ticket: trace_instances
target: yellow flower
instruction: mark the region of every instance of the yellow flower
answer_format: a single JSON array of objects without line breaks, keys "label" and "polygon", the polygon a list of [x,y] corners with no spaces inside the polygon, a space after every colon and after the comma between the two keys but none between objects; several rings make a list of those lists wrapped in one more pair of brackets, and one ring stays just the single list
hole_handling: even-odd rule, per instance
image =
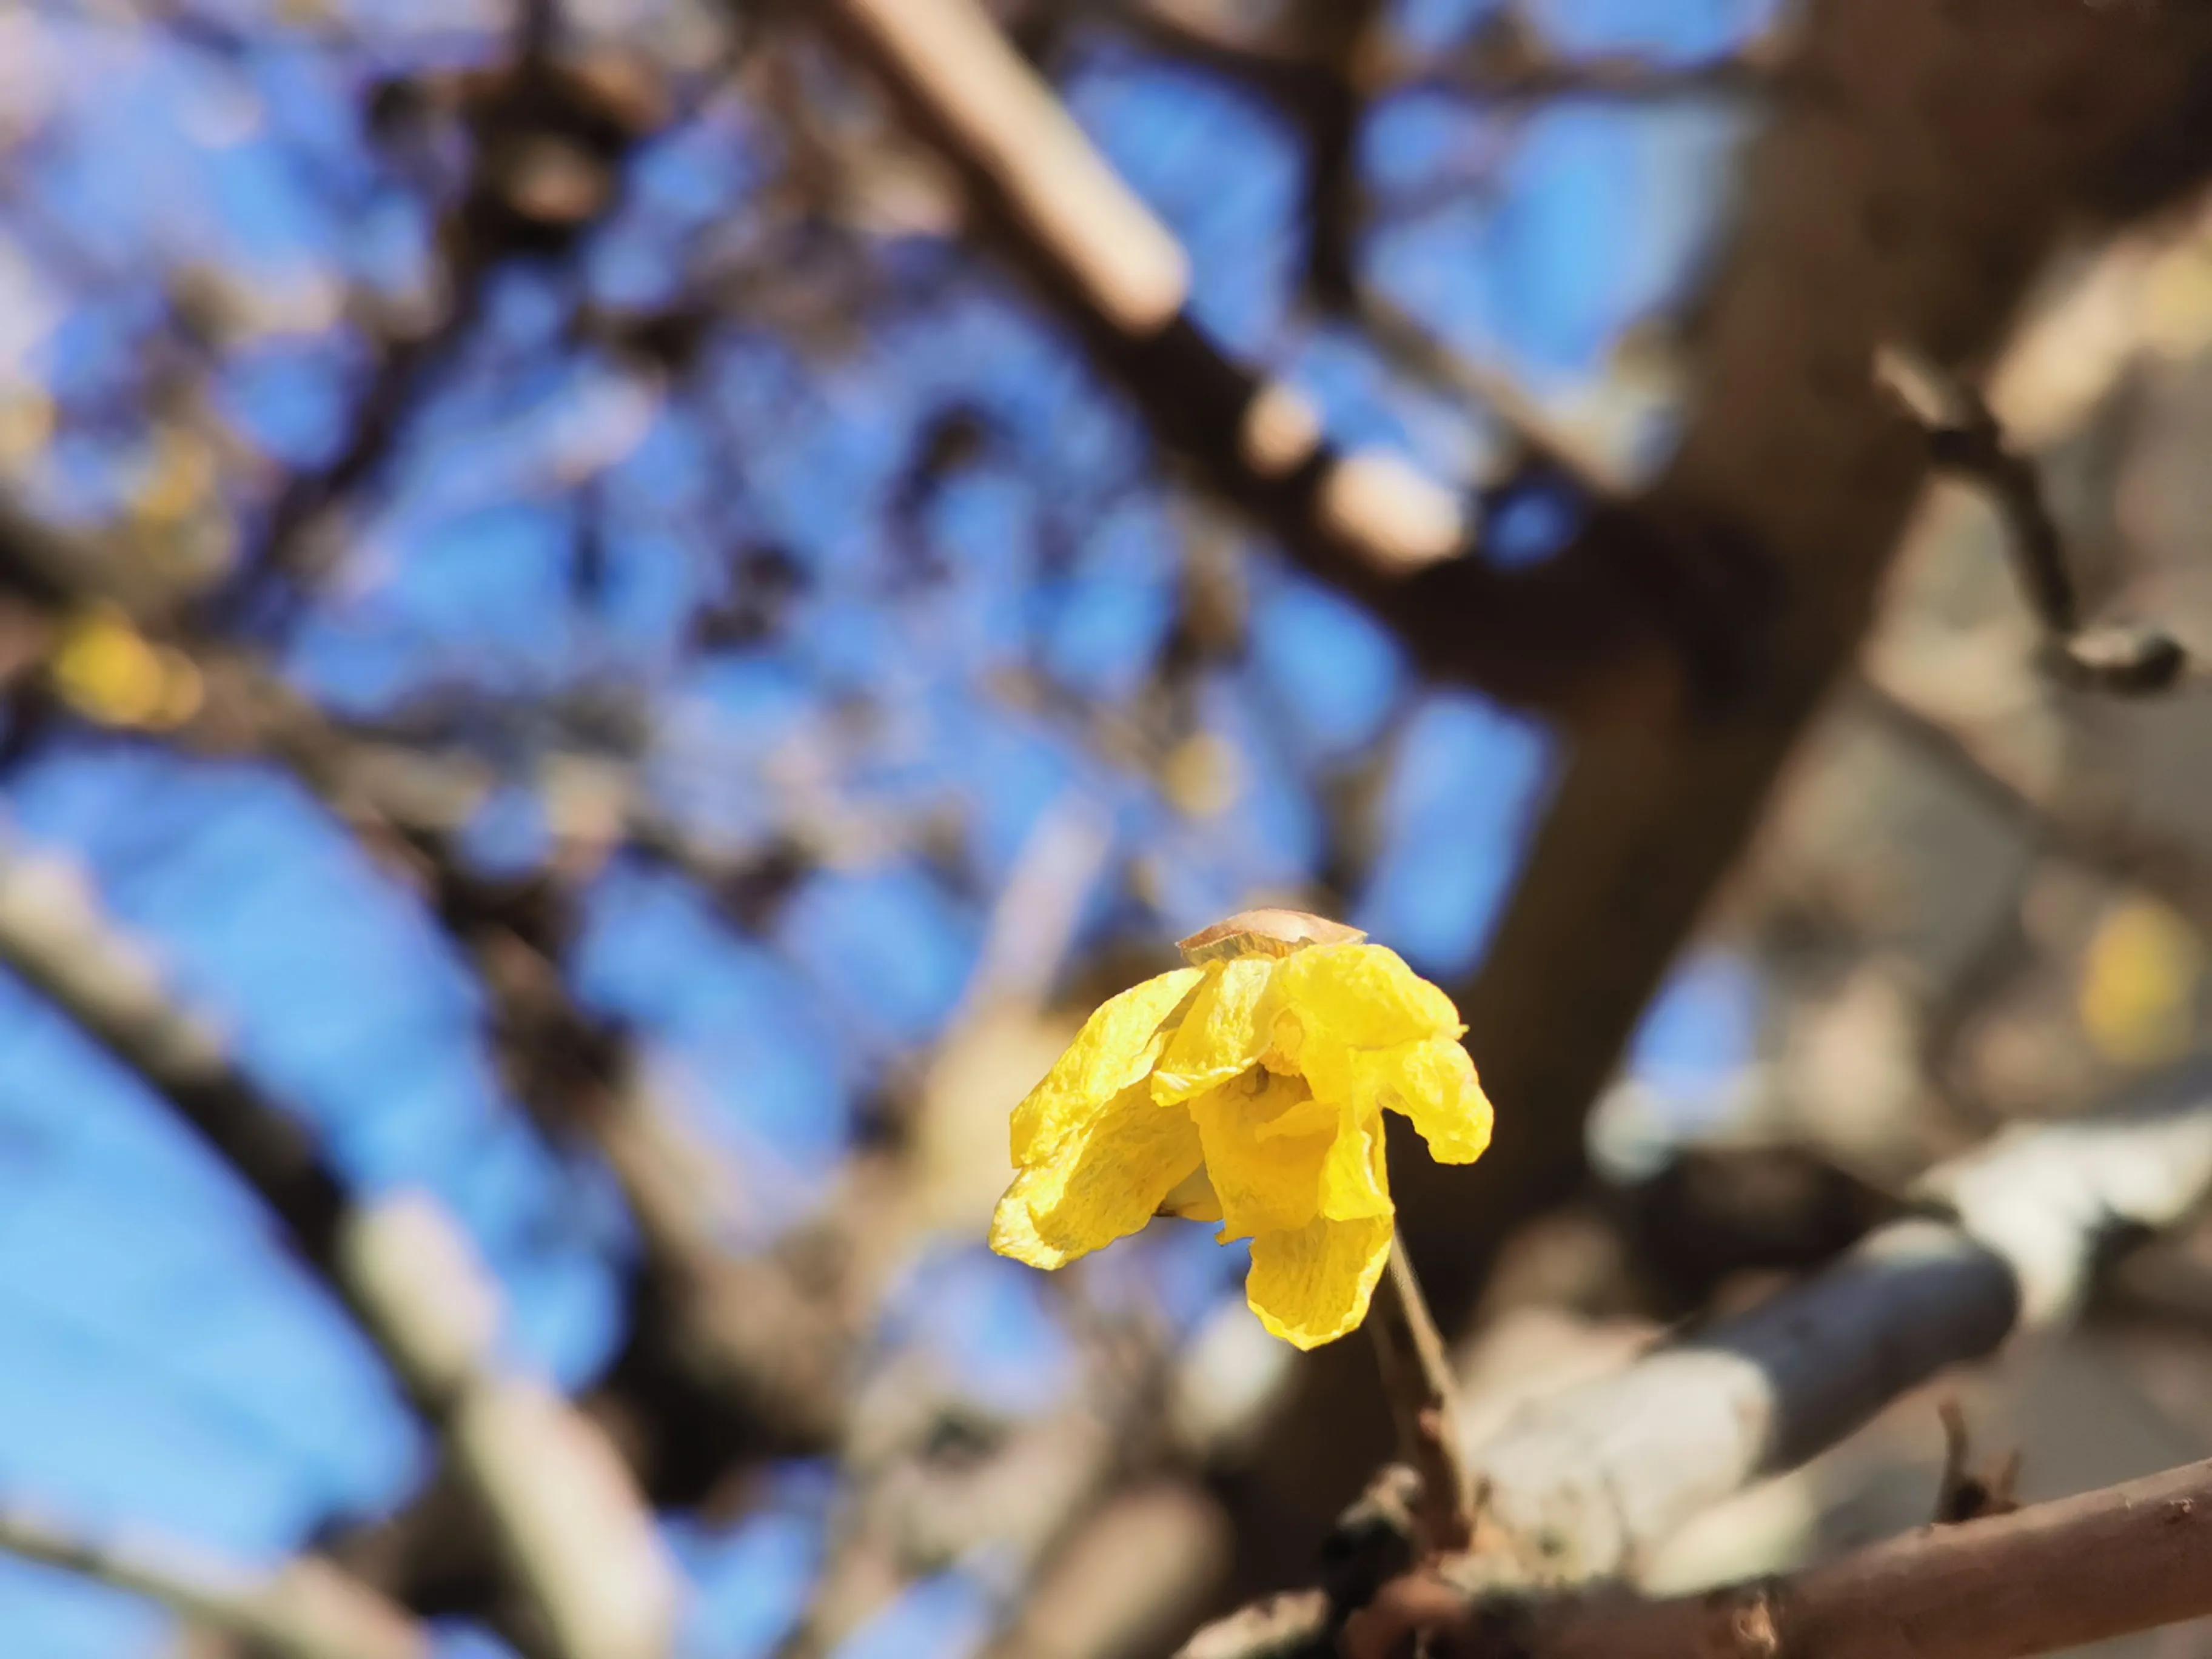
[{"label": "yellow flower", "polygon": [[1334,1340],[1359,1324],[1391,1246],[1394,1212],[1383,1158],[1382,1110],[1409,1116],[1439,1162],[1472,1163],[1489,1145],[1492,1111],[1459,1038],[1464,1030],[1449,998],[1391,952],[1351,929],[1291,911],[1249,911],[1182,942],[1188,966],[1145,981],[1104,1004],[1012,1118],[1012,1154],[1018,1173],[994,1214],[990,1243],[997,1252],[1048,1270],[1139,1230],[1157,1213],[1223,1223],[1220,1241],[1252,1240],[1247,1299],[1267,1330],[1304,1349]]},{"label": "yellow flower", "polygon": [[79,614],[64,625],[52,651],[50,667],[54,685],[64,700],[87,718],[111,726],[165,730],[182,724],[198,712],[203,694],[200,675],[186,658],[149,642],[118,611],[100,606]]}]

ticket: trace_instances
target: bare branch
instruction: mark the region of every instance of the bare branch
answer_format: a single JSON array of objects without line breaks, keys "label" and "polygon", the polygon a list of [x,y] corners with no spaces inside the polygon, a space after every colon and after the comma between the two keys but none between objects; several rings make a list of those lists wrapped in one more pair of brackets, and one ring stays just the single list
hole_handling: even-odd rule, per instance
[{"label": "bare branch", "polygon": [[317,575],[324,550],[316,542],[330,515],[386,465],[415,416],[476,329],[490,278],[512,257],[567,252],[616,197],[618,168],[629,147],[665,116],[658,92],[633,74],[556,57],[559,6],[533,0],[518,8],[511,62],[480,71],[385,88],[395,110],[420,106],[416,119],[436,108],[465,125],[471,142],[469,176],[437,226],[443,292],[435,318],[398,322],[386,330],[377,362],[331,458],[288,477],[244,558],[228,598],[234,611],[283,583]]},{"label": "bare branch", "polygon": [[2051,644],[2054,665],[2064,678],[2088,689],[2131,695],[2163,692],[2176,684],[2191,668],[2188,653],[2172,636],[2157,629],[2110,623],[2085,628],[2063,532],[2049,507],[2038,465],[2008,445],[2002,428],[1980,392],[1960,376],[1947,374],[1918,354],[1892,343],[1876,355],[1876,377],[1923,429],[1933,464],[1977,483],[1988,492],[2004,520],[2023,592]]},{"label": "bare branch", "polygon": [[2172,1227],[2212,1194],[2212,1103],[2201,1075],[2177,1078],[2126,1115],[2012,1132],[1929,1173],[1918,1190],[1941,1219],[1909,1219],[1880,1229],[1827,1272],[1738,1317],[1665,1346],[1627,1370],[1531,1407],[1474,1456],[1474,1476],[1487,1495],[1485,1514],[1520,1540],[1547,1575],[1577,1579],[1619,1572],[1693,1514],[1762,1474],[1792,1467],[1832,1443],[1941,1366],[1986,1355],[2017,1327],[2049,1328],[2071,1319],[2086,1294],[2091,1270],[2112,1239]]},{"label": "bare branch", "polygon": [[498,1291],[459,1225],[428,1195],[404,1193],[357,1206],[295,1113],[271,1098],[230,1059],[214,1026],[170,995],[149,957],[102,915],[80,876],[54,861],[0,845],[0,957],[168,1103],[266,1203],[378,1345],[416,1403],[440,1429],[455,1462],[491,1523],[513,1578],[543,1626],[543,1650],[552,1659],[655,1659],[675,1613],[676,1581],[653,1522],[604,1436],[566,1401],[532,1378],[508,1370],[498,1351],[503,1313]]},{"label": "bare branch", "polygon": [[2073,1317],[2087,1293],[2092,1272],[2116,1240],[2169,1229],[2212,1198],[2212,1096],[2201,1073],[2176,1078],[2123,1115],[2009,1132],[1925,1176],[1917,1193],[1927,1214],[1881,1227],[1829,1269],[1739,1316],[1668,1341],[1623,1370],[1528,1406],[1469,1457],[1482,1523],[1475,1553],[1491,1583],[1503,1588],[1581,1583],[1622,1576],[1683,1522],[1759,1477],[1791,1468],[1833,1443],[1901,1394],[1948,1365],[1984,1358],[2018,1328],[2053,1328]]},{"label": "bare branch", "polygon": [[1729,49],[1687,62],[1663,63],[1621,52],[1577,55],[1565,54],[1546,39],[1540,21],[1526,4],[1510,3],[1496,7],[1470,40],[1440,54],[1401,55],[1373,70],[1398,90],[1408,86],[1435,87],[1498,105],[1524,105],[1565,98],[1638,103],[1757,97],[1787,91],[1791,86],[1790,30],[1779,26]]},{"label": "bare branch", "polygon": [[1954,1526],[1932,1527],[1776,1580],[1659,1601],[1601,1598],[1510,1610],[1470,1601],[1435,1578],[1407,1585],[1352,1621],[1345,1647],[1348,1659],[1385,1659],[1415,1629],[1426,1632],[1425,1651],[1448,1659],[1495,1654],[1500,1621],[1517,1626],[1516,1650],[1540,1659],[2008,1659],[2072,1648],[2212,1613],[2212,1462],[2201,1462],[2088,1493]]},{"label": "bare branch", "polygon": [[[564,942],[553,895],[528,904],[468,878],[453,839],[499,783],[489,766],[362,736],[339,725],[245,653],[201,645],[188,654],[204,690],[201,711],[177,737],[209,752],[247,754],[280,763],[375,851],[424,880],[449,927],[481,966],[520,1097],[549,1133],[588,1139],[616,1176],[645,1243],[651,1285],[633,1334],[636,1362],[672,1372],[726,1419],[717,1441],[738,1431],[782,1446],[819,1447],[835,1437],[849,1335],[834,1304],[808,1291],[778,1264],[741,1257],[727,1248],[738,1208],[723,1163],[650,1088],[627,1042],[581,1009],[569,994],[556,960]],[[20,518],[0,501],[0,583],[52,622],[101,599],[143,619],[160,613],[157,599],[125,584],[113,562]],[[695,844],[626,776],[602,778],[607,834],[650,849],[712,891],[719,886],[725,864]],[[342,1199],[297,1176],[271,1182],[295,1197],[289,1220],[304,1240],[325,1237]],[[712,1478],[696,1445],[687,1451],[694,1480]],[[283,1117],[246,1112],[240,1132]],[[328,1243],[309,1249],[321,1261]]]},{"label": "bare branch", "polygon": [[1389,453],[1339,453],[1327,443],[1318,414],[1301,392],[1230,360],[1188,318],[1187,260],[1179,245],[1098,157],[1048,88],[1014,52],[974,0],[842,0],[822,9],[969,179],[976,199],[1008,232],[1003,240],[1056,297],[1106,366],[1139,399],[1159,436],[1199,465],[1217,489],[1270,526],[1308,569],[1344,588],[1389,620],[1426,666],[1448,678],[1471,678],[1515,701],[1572,706],[1640,673],[1673,673],[1669,642],[1601,565],[1580,560],[1510,573],[1468,556],[1474,531],[1468,502]]},{"label": "bare branch", "polygon": [[1134,1654],[1161,1651],[1198,1615],[1213,1591],[1228,1554],[1227,1522],[1217,1504],[1192,1485],[1162,1480],[1139,1484],[1104,1502],[1042,1567],[1037,1582],[1001,1635],[983,1651],[983,1659],[1125,1659]]},{"label": "bare branch", "polygon": [[1895,687],[1869,678],[1854,686],[1856,706],[1884,731],[1942,770],[1982,806],[2051,853],[2115,880],[2138,886],[2203,924],[2212,925],[2212,878],[2195,849],[2093,799],[2029,779],[1993,751],[1946,724]]},{"label": "bare branch", "polygon": [[159,1602],[187,1621],[245,1641],[272,1659],[430,1659],[432,1638],[406,1612],[328,1562],[311,1556],[296,1558],[268,1573],[167,1543],[125,1535],[97,1536],[26,1504],[0,1504],[0,1550],[82,1576]]}]

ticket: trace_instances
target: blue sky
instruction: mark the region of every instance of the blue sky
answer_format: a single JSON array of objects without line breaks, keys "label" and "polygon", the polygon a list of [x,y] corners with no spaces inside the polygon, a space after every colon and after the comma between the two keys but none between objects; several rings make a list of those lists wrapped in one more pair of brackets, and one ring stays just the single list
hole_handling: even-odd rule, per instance
[{"label": "blue sky", "polygon": [[[575,306],[657,303],[746,222],[779,154],[774,126],[725,94],[640,150],[620,210],[563,271],[515,267],[491,279],[481,325],[356,507],[337,569],[283,645],[285,672],[339,711],[373,716],[434,691],[499,708],[614,693],[650,711],[641,775],[695,836],[737,853],[764,843],[800,804],[875,832],[801,881],[768,927],[747,935],[665,872],[617,859],[590,883],[572,974],[586,1004],[623,1020],[749,1174],[765,1234],[800,1218],[832,1175],[866,1094],[942,1029],[973,967],[992,896],[1042,814],[1076,796],[1101,806],[1115,837],[1081,941],[1158,943],[1311,877],[1328,849],[1324,795],[1354,768],[1379,767],[1374,864],[1352,897],[1352,918],[1439,975],[1479,961],[1557,757],[1545,731],[1470,694],[1424,689],[1376,624],[1249,539],[1235,544],[1254,621],[1251,650],[1196,671],[1192,718],[1228,763],[1218,798],[1195,812],[1096,744],[1076,718],[998,689],[1015,673],[1126,714],[1171,629],[1195,508],[1074,344],[987,261],[910,236],[868,248],[896,295],[860,311],[849,349],[808,352],[737,315],[680,383],[658,383],[568,327]],[[167,295],[187,273],[219,271],[259,320],[200,366],[235,457],[219,487],[249,510],[276,470],[330,454],[370,361],[344,296],[403,301],[427,281],[433,219],[409,179],[368,145],[359,112],[371,76],[483,58],[497,41],[472,9],[352,0],[350,40],[253,0],[222,0],[234,51],[57,6],[8,20],[23,60],[70,70],[0,77],[0,117],[28,139],[0,215],[0,401],[35,387],[58,408],[59,437],[15,481],[40,511],[89,524],[124,513],[159,456],[150,406],[179,361]],[[374,1360],[241,1191],[143,1090],[19,985],[0,985],[0,1486],[103,1524],[143,1524],[266,1561],[325,1524],[400,1504],[423,1475],[427,1448]],[[5,781],[5,811],[24,839],[66,852],[365,1191],[426,1183],[465,1218],[511,1297],[517,1358],[574,1388],[589,1382],[617,1345],[630,1236],[601,1172],[544,1146],[501,1088],[469,969],[420,908],[295,785],[269,771],[87,738],[51,746]],[[1361,135],[1362,168],[1394,198],[1495,157],[1487,182],[1376,228],[1360,250],[1368,277],[1459,347],[1552,392],[1593,373],[1623,327],[1683,295],[1721,225],[1715,183],[1738,131],[1726,111],[1560,106],[1519,124],[1426,94],[1383,101]],[[1070,106],[1192,251],[1198,319],[1234,350],[1294,374],[1346,441],[1395,445],[1447,477],[1468,477],[1488,441],[1479,416],[1408,385],[1350,331],[1302,314],[1295,279],[1298,151],[1271,112],[1223,84],[1103,40],[1071,72]],[[804,1595],[830,1498],[823,1469],[782,1469],[742,1522],[665,1522],[697,1590],[687,1653],[763,1653]],[[884,1343],[934,1343],[982,1395],[1024,1411],[1069,1363],[1056,1322],[1021,1268],[950,1245],[913,1267]],[[0,1559],[0,1619],[20,1659],[100,1659],[157,1651],[163,1621],[129,1599]],[[1533,9],[1563,50],[1694,57],[1741,36],[1765,9],[1717,0],[1559,0]],[[988,1563],[921,1583],[852,1640],[848,1659],[962,1653],[990,1616]],[[1644,1049],[1662,1068],[1726,1063],[1750,1028],[1705,963]],[[736,600],[732,550],[774,548],[796,583],[772,636],[698,647],[697,617]],[[890,508],[921,428],[950,401],[981,422],[979,454],[897,535]],[[1236,1263],[1188,1231],[1152,1245],[1133,1283],[1188,1322],[1233,1287]],[[520,779],[471,832],[486,868],[527,868],[547,848],[543,805]],[[1468,0],[1399,0],[1407,38],[1442,52],[1481,20]],[[1533,508],[1517,556],[1540,557],[1558,522]],[[639,29],[675,28],[680,7],[640,0]],[[472,1659],[498,1650],[459,1626],[441,1638]],[[960,826],[948,854],[920,828],[951,811]]]}]

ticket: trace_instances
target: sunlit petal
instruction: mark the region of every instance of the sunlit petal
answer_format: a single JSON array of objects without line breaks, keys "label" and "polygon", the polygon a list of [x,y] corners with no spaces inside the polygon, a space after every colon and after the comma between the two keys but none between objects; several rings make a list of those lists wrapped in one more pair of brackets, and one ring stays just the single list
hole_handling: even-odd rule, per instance
[{"label": "sunlit petal", "polygon": [[1476,1161],[1490,1146],[1494,1113],[1465,1048],[1455,1038],[1436,1037],[1386,1052],[1378,1060],[1381,1103],[1407,1116],[1427,1144],[1431,1158],[1443,1164],[1463,1164]]},{"label": "sunlit petal", "polygon": [[1203,1166],[1187,1177],[1162,1200],[1158,1213],[1204,1223],[1220,1223],[1224,1219],[1221,1203]]},{"label": "sunlit petal", "polygon": [[1281,1134],[1265,1133],[1273,1120],[1310,1106],[1310,1096],[1303,1081],[1255,1069],[1192,1101],[1188,1111],[1198,1125],[1207,1171],[1223,1210],[1224,1239],[1243,1238],[1264,1231],[1299,1227],[1320,1212],[1323,1164],[1337,1136],[1333,1114],[1318,1133]]},{"label": "sunlit petal", "polygon": [[1432,1036],[1457,1036],[1464,1029],[1448,995],[1418,975],[1395,951],[1370,943],[1312,946],[1284,959],[1275,971],[1275,990],[1307,1036],[1325,1031],[1339,1043],[1358,1049],[1387,1048]]},{"label": "sunlit petal", "polygon": [[1027,1228],[1011,1216],[1002,1228],[994,1222],[994,1246],[1001,1231],[1011,1244],[1022,1245],[1031,1232],[1045,1249],[1072,1258],[1141,1230],[1172,1190],[1200,1167],[1199,1133],[1187,1109],[1157,1104],[1141,1077],[1064,1135],[1017,1178],[1000,1201],[1001,1212],[1015,1206],[1027,1213]]},{"label": "sunlit petal", "polygon": [[1154,1097],[1164,1103],[1186,1102],[1242,1074],[1257,1065],[1269,1041],[1264,1022],[1274,1002],[1267,988],[1278,960],[1267,957],[1245,957],[1209,963],[1203,971],[1206,978],[1160,1058],[1153,1076]]},{"label": "sunlit petal", "polygon": [[1331,1142],[1322,1171],[1320,1214],[1331,1220],[1349,1220],[1391,1216],[1394,1208],[1388,1188],[1382,1125],[1379,1113],[1342,1112],[1340,1126]]},{"label": "sunlit petal", "polygon": [[1171,1019],[1202,976],[1199,969],[1180,969],[1150,979],[1110,1000],[1092,1014],[1073,1042],[1045,1078],[1015,1109],[1011,1122],[1011,1148],[1013,1164],[1019,1169],[1049,1156],[1054,1146],[1149,1073],[1173,1031]]},{"label": "sunlit petal", "polygon": [[1365,1315],[1375,1286],[1387,1262],[1393,1236],[1392,1220],[1387,1217],[1342,1221],[1317,1218],[1297,1230],[1264,1233],[1254,1238],[1247,1289],[1249,1303],[1270,1333],[1303,1349],[1334,1340],[1358,1326]]}]

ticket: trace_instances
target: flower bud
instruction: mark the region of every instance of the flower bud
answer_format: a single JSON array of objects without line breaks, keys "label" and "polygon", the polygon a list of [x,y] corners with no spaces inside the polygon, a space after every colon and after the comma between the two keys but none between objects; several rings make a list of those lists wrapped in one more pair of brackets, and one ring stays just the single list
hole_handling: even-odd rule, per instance
[{"label": "flower bud", "polygon": [[1261,908],[1239,912],[1178,942],[1178,947],[1186,961],[1194,966],[1208,961],[1255,954],[1282,957],[1310,945],[1352,944],[1366,939],[1364,932],[1310,913],[1279,908]]}]

